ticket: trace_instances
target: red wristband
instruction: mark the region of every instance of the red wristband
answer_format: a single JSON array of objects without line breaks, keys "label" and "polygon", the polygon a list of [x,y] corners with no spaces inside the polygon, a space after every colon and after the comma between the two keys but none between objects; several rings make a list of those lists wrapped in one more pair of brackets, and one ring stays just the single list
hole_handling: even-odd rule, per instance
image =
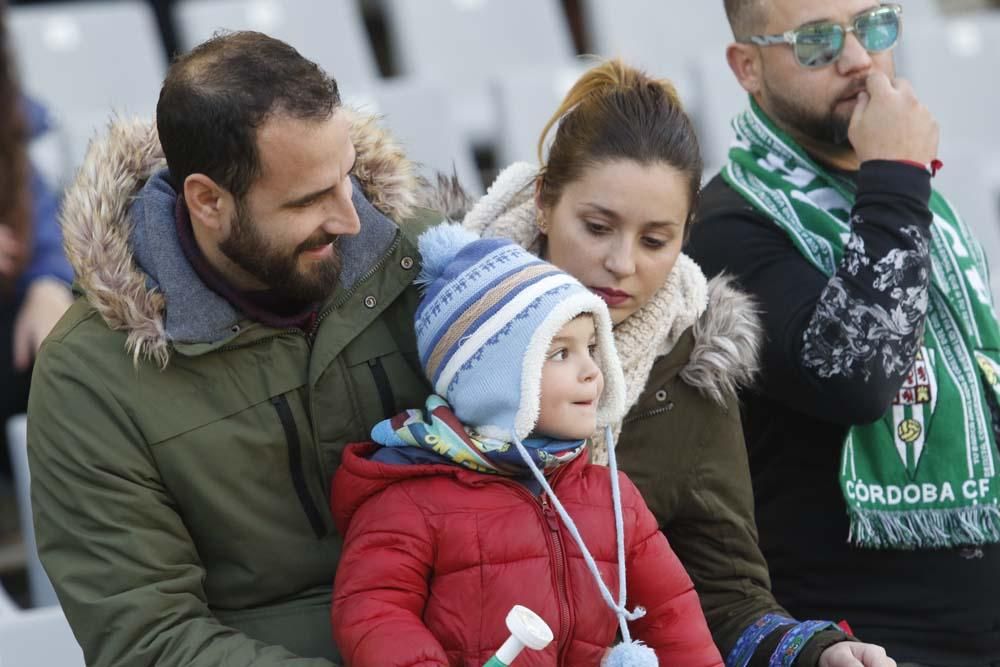
[{"label": "red wristband", "polygon": [[928,164],[921,163],[916,161],[908,160],[897,160],[898,162],[916,167],[928,171],[932,177],[936,176],[937,172],[944,166],[942,161],[936,158]]}]

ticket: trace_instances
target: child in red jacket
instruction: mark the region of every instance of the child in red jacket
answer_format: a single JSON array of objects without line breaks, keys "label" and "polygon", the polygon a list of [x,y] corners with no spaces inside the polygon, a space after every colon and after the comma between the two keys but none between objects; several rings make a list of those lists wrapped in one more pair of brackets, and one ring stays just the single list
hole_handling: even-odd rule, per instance
[{"label": "child in red jacket", "polygon": [[[516,603],[534,610],[551,626],[556,639],[543,651],[521,653],[517,666],[657,665],[713,667],[722,665],[691,582],[632,483],[616,470],[612,450],[609,468],[587,463],[587,438],[598,428],[620,419],[624,403],[624,380],[613,345],[610,317],[604,302],[567,274],[507,241],[477,238],[456,226],[440,225],[420,237],[424,297],[415,316],[420,361],[435,390],[423,410],[410,410],[374,427],[372,443],[348,446],[333,483],[333,512],[345,542],[337,573],[332,615],[335,638],[348,667],[429,666],[481,667],[508,637],[504,617]],[[625,643],[608,652],[619,631]]]}]

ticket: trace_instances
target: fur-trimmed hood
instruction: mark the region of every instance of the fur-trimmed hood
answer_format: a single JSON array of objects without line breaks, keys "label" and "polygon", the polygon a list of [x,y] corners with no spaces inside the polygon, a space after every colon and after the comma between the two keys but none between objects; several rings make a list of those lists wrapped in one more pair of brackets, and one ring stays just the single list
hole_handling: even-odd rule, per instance
[{"label": "fur-trimmed hood", "polygon": [[[684,381],[715,402],[722,404],[741,387],[750,383],[756,372],[762,329],[753,299],[735,288],[729,278],[720,275],[709,282],[695,262],[681,254],[667,282],[645,306],[615,328],[615,339],[627,380],[627,409],[633,406],[644,388],[654,361],[670,352],[684,333],[691,329],[695,344],[688,360],[679,371]],[[485,195],[464,216],[463,226],[481,235],[506,237],[537,253],[540,239],[536,223],[533,186],[538,168],[526,163],[515,163],[501,173]],[[457,217],[468,200],[452,181],[442,180],[438,185],[437,204]]]},{"label": "fur-trimmed hood", "polygon": [[724,404],[727,398],[736,394],[739,389],[750,385],[759,369],[759,355],[763,334],[762,324],[753,298],[736,288],[733,279],[722,274],[708,282],[708,306],[693,325],[694,346],[687,364],[682,368],[680,375],[685,382],[719,404]]},{"label": "fur-trimmed hood", "polygon": [[[164,366],[169,358],[170,340],[165,322],[165,297],[137,263],[130,237],[135,222],[128,215],[137,195],[151,177],[167,167],[155,127],[146,121],[114,119],[110,124],[106,135],[93,141],[76,179],[66,192],[61,217],[65,251],[85,296],[111,329],[127,332],[126,348],[135,359],[151,358]],[[344,109],[351,116],[351,136],[357,151],[357,162],[354,173],[366,199],[382,214],[398,224],[410,217],[418,205],[421,185],[415,166],[406,159],[400,146],[376,124],[375,118]]]}]

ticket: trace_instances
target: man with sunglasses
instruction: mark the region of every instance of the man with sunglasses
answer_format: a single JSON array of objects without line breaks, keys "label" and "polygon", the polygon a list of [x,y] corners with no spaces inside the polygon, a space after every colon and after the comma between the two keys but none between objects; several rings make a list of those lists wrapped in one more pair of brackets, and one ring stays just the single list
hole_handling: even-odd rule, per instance
[{"label": "man with sunglasses", "polygon": [[932,189],[938,142],[937,124],[906,81],[896,78],[892,52],[902,34],[903,10],[899,5],[866,0],[724,0],[735,39],[725,52],[732,71],[749,95],[749,108],[733,120],[735,136],[726,165],[704,190],[688,251],[709,275],[727,270],[759,299],[766,332],[760,381],[743,396],[743,418],[750,458],[761,547],[769,563],[776,598],[797,618],[846,620],[859,638],[882,645],[899,662],[939,667],[1000,666],[1000,481],[997,477],[1000,379],[1000,336],[981,249],[946,199]]}]

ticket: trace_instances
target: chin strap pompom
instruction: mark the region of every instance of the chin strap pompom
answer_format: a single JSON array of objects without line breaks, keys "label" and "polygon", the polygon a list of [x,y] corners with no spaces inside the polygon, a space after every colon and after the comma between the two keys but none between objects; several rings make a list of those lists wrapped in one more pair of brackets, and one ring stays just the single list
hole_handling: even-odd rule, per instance
[{"label": "chin strap pompom", "polygon": [[640,641],[635,641],[630,643],[622,643],[614,646],[601,663],[601,667],[658,667],[658,659],[654,651]]}]

